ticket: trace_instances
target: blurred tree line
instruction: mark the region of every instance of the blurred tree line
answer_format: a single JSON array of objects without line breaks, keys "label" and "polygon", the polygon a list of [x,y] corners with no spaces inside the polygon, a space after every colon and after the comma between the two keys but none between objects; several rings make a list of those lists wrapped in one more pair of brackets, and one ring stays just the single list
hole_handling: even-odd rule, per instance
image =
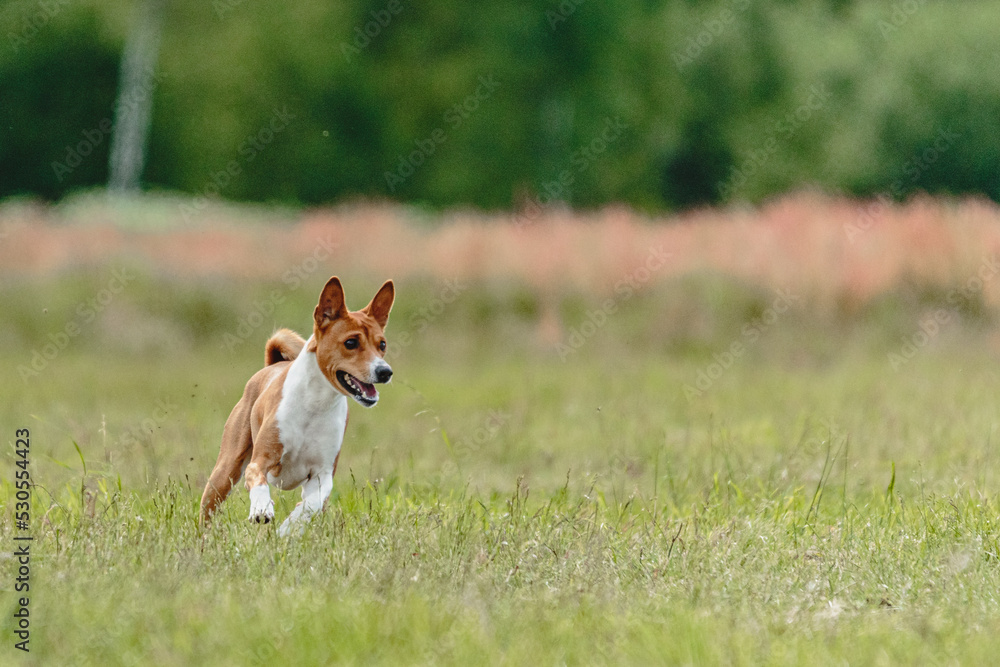
[{"label": "blurred tree line", "polygon": [[[828,0],[740,0],[603,2],[576,0],[413,3],[409,0],[301,0],[290,5],[256,0],[167,0],[159,60],[150,84],[153,112],[144,182],[147,189],[168,189],[233,199],[314,204],[354,197],[402,200],[436,206],[467,204],[486,208],[527,207],[558,199],[583,208],[619,200],[650,210],[761,198],[805,184],[860,195],[903,197],[913,191],[982,193],[1000,200],[1000,50],[996,49],[1000,6],[992,2]],[[74,189],[107,183],[110,124],[116,97],[121,53],[132,20],[120,3],[109,0],[14,0],[0,8],[0,196],[32,194],[55,199]]]}]

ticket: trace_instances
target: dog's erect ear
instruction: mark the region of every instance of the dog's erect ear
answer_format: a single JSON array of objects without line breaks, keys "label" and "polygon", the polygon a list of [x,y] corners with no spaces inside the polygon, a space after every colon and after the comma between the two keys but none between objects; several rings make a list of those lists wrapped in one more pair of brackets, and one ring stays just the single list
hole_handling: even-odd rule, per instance
[{"label": "dog's erect ear", "polygon": [[374,319],[384,329],[387,323],[394,299],[394,285],[392,281],[388,279],[382,286],[368,305],[363,311]]},{"label": "dog's erect ear", "polygon": [[338,277],[334,276],[327,282],[320,296],[318,304],[314,312],[314,319],[317,325],[321,327],[347,314],[343,287]]}]

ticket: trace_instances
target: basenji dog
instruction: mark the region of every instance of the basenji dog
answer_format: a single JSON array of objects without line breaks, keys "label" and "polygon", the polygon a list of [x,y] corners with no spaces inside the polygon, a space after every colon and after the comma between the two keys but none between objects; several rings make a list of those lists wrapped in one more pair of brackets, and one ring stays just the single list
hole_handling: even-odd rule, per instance
[{"label": "basenji dog", "polygon": [[368,305],[360,311],[348,312],[341,281],[333,276],[325,285],[313,314],[313,334],[307,341],[291,330],[281,328],[265,344],[265,367],[252,376],[225,424],[219,457],[205,488],[201,504],[202,518],[206,524],[242,475],[250,497],[249,521],[269,523],[275,517],[269,484],[286,491],[302,485],[302,499],[279,528],[279,535],[287,535],[294,527],[301,529],[312,516],[322,510],[331,491],[348,419],[348,397],[369,408],[375,405],[380,397],[374,384],[388,383],[394,372],[384,358],[387,345],[384,332],[395,295],[392,280],[385,282]]}]

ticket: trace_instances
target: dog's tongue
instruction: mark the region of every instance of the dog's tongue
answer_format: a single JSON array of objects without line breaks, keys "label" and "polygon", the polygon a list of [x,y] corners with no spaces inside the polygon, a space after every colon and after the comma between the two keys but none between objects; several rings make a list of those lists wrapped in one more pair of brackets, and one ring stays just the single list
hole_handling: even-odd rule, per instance
[{"label": "dog's tongue", "polygon": [[358,381],[358,384],[366,398],[372,399],[378,396],[378,393],[374,385]]}]

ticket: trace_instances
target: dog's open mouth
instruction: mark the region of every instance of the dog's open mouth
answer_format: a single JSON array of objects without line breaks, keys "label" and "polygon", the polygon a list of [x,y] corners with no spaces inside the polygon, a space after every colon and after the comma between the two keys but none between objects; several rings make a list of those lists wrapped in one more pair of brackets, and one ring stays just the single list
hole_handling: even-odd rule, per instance
[{"label": "dog's open mouth", "polygon": [[335,375],[340,383],[352,397],[364,406],[369,407],[374,406],[377,402],[379,398],[378,392],[374,385],[363,382],[354,376],[344,371],[338,370]]}]

